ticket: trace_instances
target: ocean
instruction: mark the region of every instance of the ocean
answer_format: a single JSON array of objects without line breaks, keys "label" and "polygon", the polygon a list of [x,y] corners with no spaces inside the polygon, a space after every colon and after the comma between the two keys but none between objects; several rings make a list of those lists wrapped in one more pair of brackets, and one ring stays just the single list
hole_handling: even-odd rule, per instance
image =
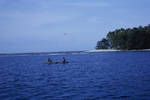
[{"label": "ocean", "polygon": [[[93,53],[89,53],[81,54],[83,53],[65,54],[52,54],[50,55],[46,54],[42,55],[43,54],[37,55],[0,55],[0,100],[150,100],[150,52],[129,52],[109,52]],[[70,63],[66,64],[52,64],[50,65],[46,64],[48,58],[50,58],[54,61],[62,61],[62,57],[65,57],[68,62]]]}]

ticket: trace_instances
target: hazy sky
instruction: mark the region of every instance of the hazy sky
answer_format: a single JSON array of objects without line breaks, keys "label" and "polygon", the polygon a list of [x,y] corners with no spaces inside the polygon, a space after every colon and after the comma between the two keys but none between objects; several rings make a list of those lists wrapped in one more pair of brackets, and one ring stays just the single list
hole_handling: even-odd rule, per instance
[{"label": "hazy sky", "polygon": [[38,52],[45,51],[43,52],[52,51],[85,50],[95,49],[96,42],[106,35],[110,31],[114,30],[114,29],[123,27],[124,28],[150,24],[150,0],[0,0],[0,53],[21,52]]}]

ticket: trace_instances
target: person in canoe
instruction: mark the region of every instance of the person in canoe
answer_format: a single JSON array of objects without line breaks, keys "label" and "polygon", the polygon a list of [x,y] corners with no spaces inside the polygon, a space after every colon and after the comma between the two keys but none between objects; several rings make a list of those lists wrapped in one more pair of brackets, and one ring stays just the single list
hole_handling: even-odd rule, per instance
[{"label": "person in canoe", "polygon": [[48,59],[48,63],[53,63],[53,62],[49,57]]},{"label": "person in canoe", "polygon": [[63,57],[63,61],[61,62],[53,62],[49,57],[48,60],[47,64],[66,64],[70,62],[66,61],[65,57]]},{"label": "person in canoe", "polygon": [[63,59],[62,63],[64,64],[68,63],[68,60],[67,62],[64,56]]}]

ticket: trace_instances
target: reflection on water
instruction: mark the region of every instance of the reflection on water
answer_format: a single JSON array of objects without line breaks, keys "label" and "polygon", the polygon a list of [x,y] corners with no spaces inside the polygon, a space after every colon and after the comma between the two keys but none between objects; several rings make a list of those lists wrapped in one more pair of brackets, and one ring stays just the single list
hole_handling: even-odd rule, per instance
[{"label": "reflection on water", "polygon": [[[130,100],[137,99],[142,99],[146,100],[150,99],[150,57],[150,52],[113,52],[109,53],[96,53],[80,55],[81,54],[73,55],[64,55],[69,61],[71,63],[63,65],[64,64],[49,65],[45,64],[45,62],[49,56],[0,56],[0,96],[1,100],[27,100],[31,99],[38,100],[36,99],[47,100],[59,99],[70,100],[81,100],[90,99],[94,100],[107,99],[132,99]],[[56,61],[61,60],[63,55],[52,55],[51,58]]]}]

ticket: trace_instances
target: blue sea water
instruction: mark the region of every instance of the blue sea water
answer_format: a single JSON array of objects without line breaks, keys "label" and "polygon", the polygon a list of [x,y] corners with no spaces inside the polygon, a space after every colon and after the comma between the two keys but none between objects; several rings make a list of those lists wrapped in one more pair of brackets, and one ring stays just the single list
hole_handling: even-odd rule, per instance
[{"label": "blue sea water", "polygon": [[[62,55],[28,55],[24,56],[14,55],[0,56],[0,100],[113,100],[111,99],[118,100],[150,100],[150,52],[109,52],[105,53],[100,53],[78,54],[74,55],[70,54]],[[47,65],[46,62],[48,57],[56,61],[60,61],[64,56],[71,63],[62,65],[64,64]]]}]

